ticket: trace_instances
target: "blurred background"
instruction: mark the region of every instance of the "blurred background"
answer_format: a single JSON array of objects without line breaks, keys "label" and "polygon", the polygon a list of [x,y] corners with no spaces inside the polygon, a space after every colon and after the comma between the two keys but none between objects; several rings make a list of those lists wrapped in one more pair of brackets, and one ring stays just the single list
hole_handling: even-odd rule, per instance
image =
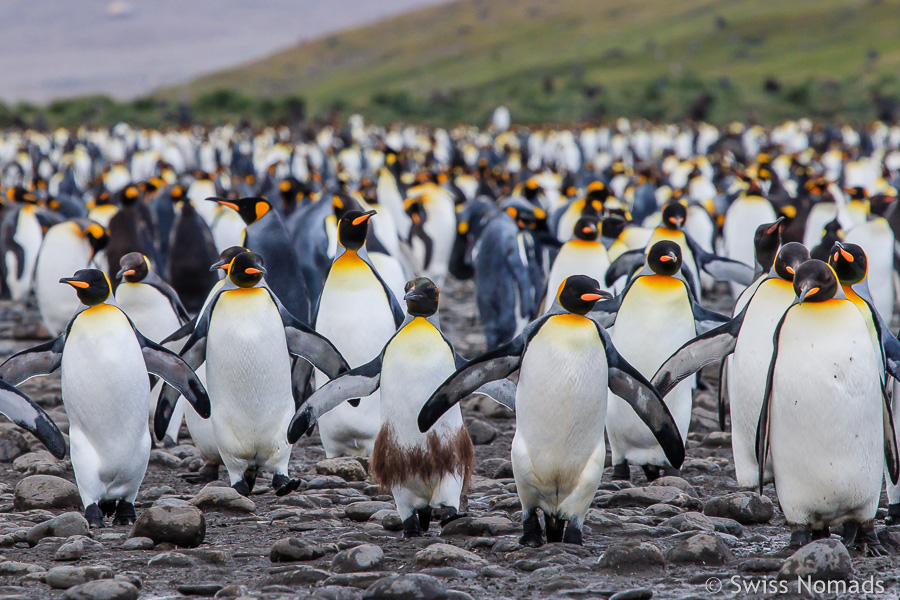
[{"label": "blurred background", "polygon": [[359,112],[378,123],[396,119],[444,125],[460,121],[483,124],[497,105],[507,105],[517,123],[569,122],[628,116],[661,120],[696,119],[722,124],[737,119],[766,123],[803,116],[835,121],[896,120],[900,107],[900,0],[553,0],[253,0],[80,0],[4,0],[0,7],[5,49],[0,55],[0,125],[51,126],[128,121],[147,126],[244,120],[253,123],[323,119]]}]

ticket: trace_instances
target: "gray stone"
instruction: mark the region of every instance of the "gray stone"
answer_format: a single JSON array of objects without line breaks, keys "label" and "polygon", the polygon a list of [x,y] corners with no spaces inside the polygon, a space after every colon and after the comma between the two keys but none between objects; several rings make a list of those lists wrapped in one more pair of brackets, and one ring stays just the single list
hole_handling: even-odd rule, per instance
[{"label": "gray stone", "polygon": [[475,472],[480,475],[494,479],[505,479],[513,477],[512,469],[512,465],[510,461],[502,458],[489,458],[479,463],[475,468]]},{"label": "gray stone", "polygon": [[667,504],[657,503],[646,508],[643,512],[644,515],[657,517],[668,518],[676,516],[684,512],[681,508]]},{"label": "gray stone", "polygon": [[785,561],[779,558],[757,557],[745,560],[737,565],[737,569],[742,572],[761,573],[772,572],[780,570]]},{"label": "gray stone", "polygon": [[719,536],[709,533],[700,533],[681,541],[667,553],[667,558],[670,562],[679,563],[691,563],[709,565],[720,565],[725,564],[731,560],[731,552]]},{"label": "gray stone", "polygon": [[223,512],[251,513],[256,511],[256,506],[254,502],[248,498],[243,496],[231,487],[217,486],[207,485],[196,494],[189,502],[203,510],[211,510]]},{"label": "gray stone", "polygon": [[456,535],[477,536],[491,535],[492,536],[505,535],[520,532],[521,526],[515,523],[505,516],[497,515],[489,515],[481,517],[462,517],[450,522],[442,528],[441,535],[443,537]]},{"label": "gray stone", "polygon": [[737,492],[726,495],[715,497],[708,500],[704,508],[704,512],[707,516],[722,517],[732,519],[743,525],[758,524],[766,523],[771,520],[774,514],[774,506],[769,498],[752,492]]},{"label": "gray stone", "polygon": [[440,580],[431,576],[412,573],[414,574],[393,575],[378,580],[367,588],[363,596],[363,600],[446,600],[448,596],[446,588]]},{"label": "gray stone", "polygon": [[185,584],[176,586],[176,591],[186,596],[212,596],[223,589],[224,585],[216,583],[199,583],[197,584]]},{"label": "gray stone", "polygon": [[485,445],[490,443],[498,436],[498,430],[492,425],[482,420],[474,419],[467,424],[467,429],[470,437],[474,445]]},{"label": "gray stone", "polygon": [[366,471],[362,464],[354,458],[342,457],[322,460],[315,464],[315,472],[321,475],[329,475],[341,477],[344,481],[365,481],[367,476]]},{"label": "gray stone", "polygon": [[45,581],[49,586],[55,589],[67,589],[91,581],[103,579],[111,579],[113,576],[113,572],[110,568],[103,566],[78,567],[74,566],[59,566],[51,569],[46,574]]},{"label": "gray stone", "polygon": [[200,509],[188,502],[174,499],[163,499],[156,502],[139,516],[131,531],[130,537],[146,537],[151,539],[156,543],[169,542],[178,546],[189,547],[197,547],[205,538],[206,526],[204,515]]},{"label": "gray stone", "polygon": [[401,518],[396,511],[391,511],[391,513],[384,516],[381,520],[382,527],[388,531],[401,531],[403,527]]},{"label": "gray stone", "polygon": [[65,543],[58,548],[54,555],[53,560],[58,561],[72,561],[80,559],[84,555],[85,545],[81,540],[76,540],[74,541]]},{"label": "gray stone", "polygon": [[272,547],[270,551],[270,559],[272,563],[285,562],[290,562],[314,560],[324,556],[324,550],[321,546],[309,543],[296,537],[290,537],[278,540]]},{"label": "gray stone", "polygon": [[182,459],[169,453],[164,450],[158,449],[154,449],[150,451],[149,464],[170,468],[176,468],[180,466]]},{"label": "gray stone", "polygon": [[29,446],[27,438],[18,430],[7,425],[0,430],[0,462],[10,462],[29,451]]},{"label": "gray stone", "polygon": [[65,462],[57,459],[50,453],[44,449],[39,451],[31,452],[18,457],[13,462],[13,469],[26,475],[44,474],[58,476],[64,476],[66,469]]},{"label": "gray stone", "polygon": [[35,564],[20,562],[8,561],[0,562],[0,576],[19,576],[31,573],[45,572],[45,569]]},{"label": "gray stone", "polygon": [[166,567],[183,568],[192,566],[197,563],[193,558],[182,553],[171,551],[162,552],[152,557],[148,562],[148,566],[157,568]]},{"label": "gray stone", "polygon": [[164,485],[162,486],[154,486],[141,491],[136,498],[137,502],[152,502],[157,500],[166,495],[174,495],[177,493],[175,489],[169,486]]},{"label": "gray stone", "polygon": [[119,547],[121,550],[147,550],[152,549],[155,545],[154,541],[150,538],[146,537],[133,537],[124,541]]},{"label": "gray stone", "polygon": [[336,573],[353,573],[372,570],[377,567],[383,562],[384,556],[383,550],[378,546],[371,544],[363,544],[337,553],[332,561],[331,570]]},{"label": "gray stone", "polygon": [[717,532],[730,534],[736,537],[741,537],[743,533],[743,528],[741,524],[732,519],[721,517],[715,517],[707,516],[708,520],[712,522]]},{"label": "gray stone", "polygon": [[67,512],[42,523],[37,524],[30,529],[27,534],[26,540],[30,546],[34,546],[42,539],[48,537],[67,537],[75,535],[88,535],[90,530],[86,520],[82,514],[77,512]]},{"label": "gray stone", "polygon": [[665,559],[659,547],[650,542],[628,542],[621,544],[611,545],[599,560],[598,566],[607,569],[611,569],[620,574],[633,573],[648,570],[657,570],[665,568]]},{"label": "gray stone", "polygon": [[668,519],[662,523],[662,526],[674,528],[681,532],[692,531],[703,531],[710,532],[715,531],[715,527],[709,518],[698,512],[687,512]]},{"label": "gray stone", "polygon": [[731,448],[731,433],[729,432],[714,431],[705,436],[701,443],[701,446],[719,448]]},{"label": "gray stone", "polygon": [[650,600],[653,596],[653,592],[648,589],[634,589],[632,590],[628,590],[616,593],[610,596],[609,600]]},{"label": "gray stone", "polygon": [[286,571],[282,571],[271,575],[264,581],[269,585],[302,586],[312,586],[329,578],[331,574],[326,571],[308,566],[297,566]]},{"label": "gray stone", "polygon": [[595,531],[613,531],[622,529],[622,519],[617,515],[611,512],[605,510],[589,509],[586,519],[587,524]]},{"label": "gray stone", "polygon": [[810,578],[814,580],[845,580],[853,573],[851,557],[846,547],[839,540],[824,539],[811,542],[798,550],[785,561],[778,573],[777,578],[781,580],[793,580],[799,578]]},{"label": "gray stone", "polygon": [[415,558],[415,562],[420,565],[429,566],[457,565],[461,564],[468,565],[478,565],[482,564],[486,561],[474,553],[449,544],[439,543],[435,543],[416,553]]},{"label": "gray stone", "polygon": [[128,582],[116,580],[102,580],[89,582],[70,588],[63,596],[63,600],[137,600],[139,592],[137,587]]},{"label": "gray stone", "polygon": [[390,510],[394,507],[390,502],[368,501],[362,501],[352,503],[347,505],[344,510],[345,516],[353,521],[362,522],[367,521],[380,510]]},{"label": "gray stone", "polygon": [[651,487],[630,488],[617,491],[597,499],[596,504],[601,507],[609,508],[632,507],[646,507],[659,503],[669,504],[683,508],[694,510],[699,510],[703,504],[696,498],[690,496],[678,488],[669,486],[649,486]]},{"label": "gray stone", "polygon": [[656,487],[675,487],[692,497],[697,498],[698,494],[693,486],[683,478],[675,476],[662,476],[650,483],[649,486]]},{"label": "gray stone", "polygon": [[50,475],[32,475],[23,479],[16,485],[14,495],[14,506],[16,510],[77,508],[81,506],[81,501],[76,485],[65,479]]}]

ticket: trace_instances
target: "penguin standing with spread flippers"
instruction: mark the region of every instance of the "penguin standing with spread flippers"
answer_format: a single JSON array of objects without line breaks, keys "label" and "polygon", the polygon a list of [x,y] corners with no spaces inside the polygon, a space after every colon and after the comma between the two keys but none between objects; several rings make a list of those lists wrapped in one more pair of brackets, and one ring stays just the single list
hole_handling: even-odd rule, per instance
[{"label": "penguin standing with spread flippers", "polygon": [[606,248],[598,239],[598,221],[592,217],[582,217],[575,224],[573,238],[568,241],[559,249],[549,273],[545,296],[543,313],[548,312],[552,306],[552,301],[562,281],[571,275],[584,274],[600,281],[604,278],[610,263]]},{"label": "penguin standing with spread flippers", "polygon": [[[326,279],[315,323],[315,330],[330,340],[354,368],[367,363],[378,356],[403,322],[404,315],[395,296],[369,261],[365,253],[368,222],[374,212],[346,211],[338,225],[338,237],[343,253],[336,258]],[[380,391],[375,390],[372,394],[338,406],[319,419],[319,430],[327,457],[349,455],[370,456],[381,426]],[[326,382],[317,372],[316,385],[321,388]]]},{"label": "penguin standing with spread flippers", "polygon": [[85,509],[85,516],[91,526],[103,526],[105,516],[115,515],[114,524],[131,524],[136,518],[133,504],[147,467],[150,449],[150,436],[146,423],[150,391],[148,372],[158,375],[177,388],[195,407],[202,417],[209,417],[209,399],[204,388],[192,370],[175,354],[142,335],[115,302],[108,278],[101,270],[84,269],[59,282],[73,286],[83,305],[60,336],[52,341],[15,354],[0,366],[0,378],[14,385],[37,375],[45,375],[61,369],[62,398],[70,423],[71,459],[76,481]]},{"label": "penguin standing with spread flippers", "polygon": [[557,301],[563,311],[541,317],[508,343],[466,363],[445,381],[423,407],[418,420],[420,431],[427,431],[454,405],[487,382],[504,378],[519,370],[519,377],[514,399],[503,397],[504,403],[516,411],[516,431],[512,444],[512,468],[523,510],[524,534],[520,540],[523,545],[538,546],[543,545],[543,535],[537,511],[543,511],[548,541],[582,544],[582,524],[601,481],[606,455],[604,436],[608,388],[627,401],[654,433],[671,465],[678,469],[684,458],[684,445],[676,424],[663,401],[646,379],[619,355],[605,330],[585,316],[599,299],[610,297],[593,278],[577,275],[565,279],[557,293]]},{"label": "penguin standing with spread flippers", "polygon": [[[683,265],[680,245],[670,241],[660,241],[650,247],[645,266],[617,299],[617,306],[609,312],[615,319],[611,338],[621,356],[646,377],[652,376],[663,362],[685,342],[695,337],[698,330],[708,330],[730,319],[726,316],[706,310],[697,303],[685,281],[679,277]],[[641,466],[649,481],[658,478],[661,470],[665,475],[679,475],[677,469],[670,465],[653,434],[636,414],[628,402],[613,394],[608,399],[606,428],[612,452],[613,478],[630,480],[629,464]],[[684,440],[687,436],[692,411],[692,381],[682,381],[664,399]],[[654,344],[646,343],[653,338]]]},{"label": "penguin standing with spread flippers", "polygon": [[845,545],[853,544],[867,555],[882,555],[884,551],[873,527],[886,466],[893,482],[898,481],[898,455],[890,407],[883,389],[880,360],[873,348],[866,322],[856,305],[845,298],[833,270],[826,263],[810,259],[796,270],[793,285],[797,298],[777,325],[757,435],[757,459],[761,466],[771,454],[777,496],[791,531],[791,546],[801,546],[815,539],[828,539],[831,526],[842,525]]},{"label": "penguin standing with spread flippers", "polygon": [[187,310],[193,314],[198,311],[212,288],[218,280],[217,274],[209,271],[209,265],[216,261],[218,256],[211,232],[204,219],[198,214],[180,186],[175,186],[171,192],[176,214],[168,243],[168,280]]},{"label": "penguin standing with spread flippers", "polygon": [[[266,271],[258,254],[243,251],[232,260],[227,281],[198,317],[194,330],[180,354],[194,369],[206,361],[206,377],[213,402],[211,419],[219,452],[228,471],[232,487],[246,497],[252,492],[259,469],[273,472],[272,486],[277,495],[286,495],[298,487],[300,481],[287,476],[291,447],[286,438],[287,427],[296,409],[294,399],[306,384],[292,376],[292,355],[310,362],[331,377],[348,370],[346,362],[330,342],[304,325],[284,307],[263,280]],[[161,395],[155,419],[155,432],[158,439],[163,438],[179,393],[167,386]]]},{"label": "penguin standing with spread flippers", "polygon": [[[131,320],[140,332],[153,342],[160,343],[189,320],[189,316],[184,308],[175,292],[152,268],[148,257],[137,252],[127,254],[121,258],[116,278],[121,281],[115,292],[116,302]],[[166,447],[176,445],[178,434],[185,408],[180,400],[163,441]],[[151,391],[150,409],[147,417],[151,423],[163,382],[157,382]],[[180,350],[179,345],[168,347],[174,351]]]},{"label": "penguin standing with spread flippers", "polygon": [[50,334],[55,336],[60,334],[79,307],[79,300],[69,290],[59,285],[59,279],[81,269],[89,267],[97,253],[105,247],[109,239],[108,231],[97,223],[83,218],[56,224],[47,231],[36,262],[34,281],[35,295],[43,324]]},{"label": "penguin standing with spread flippers", "polygon": [[303,406],[292,421],[287,438],[293,443],[326,412],[350,399],[368,396],[380,387],[382,421],[371,458],[370,469],[374,480],[392,494],[403,523],[403,538],[416,537],[427,531],[433,511],[437,511],[441,526],[458,517],[461,498],[472,474],[474,451],[458,405],[446,411],[426,435],[420,432],[416,423],[417,415],[429,397],[455,370],[462,361],[439,328],[438,315],[439,290],[428,278],[417,278],[407,283],[405,298],[408,316],[404,324],[375,359],[344,374],[321,387]]}]

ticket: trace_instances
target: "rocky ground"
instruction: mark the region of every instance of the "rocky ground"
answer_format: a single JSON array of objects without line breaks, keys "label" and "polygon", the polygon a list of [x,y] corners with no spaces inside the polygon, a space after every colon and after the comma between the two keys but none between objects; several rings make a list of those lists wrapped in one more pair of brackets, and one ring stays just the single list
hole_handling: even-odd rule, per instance
[{"label": "rocky ground", "polygon": [[[365,465],[351,458],[326,461],[317,435],[303,439],[294,450],[291,469],[305,482],[299,492],[277,499],[262,477],[251,500],[239,497],[227,485],[225,475],[207,487],[186,482],[184,476],[201,466],[184,428],[181,446],[154,452],[137,504],[140,521],[133,527],[112,527],[90,531],[83,519],[70,463],[53,459],[33,438],[4,422],[0,433],[0,598],[130,599],[199,597],[310,598],[334,600],[389,599],[611,598],[615,600],[790,596],[798,591],[797,576],[812,573],[834,579],[873,580],[874,591],[832,588],[824,597],[896,597],[900,588],[896,554],[875,559],[849,555],[836,535],[789,558],[787,529],[770,485],[763,499],[739,490],[733,478],[729,434],[717,431],[714,395],[700,390],[695,397],[694,416],[682,478],[665,478],[648,485],[639,469],[632,469],[633,484],[609,481],[609,468],[587,519],[584,547],[554,544],[537,549],[519,547],[520,510],[508,458],[514,427],[513,415],[491,401],[469,400],[463,409],[476,447],[476,475],[468,501],[468,516],[412,542],[399,539],[400,522],[390,499],[367,481]],[[444,330],[462,353],[470,357],[483,348],[469,286],[450,283],[443,297]],[[33,345],[39,328],[35,312],[0,306],[0,355]],[[66,419],[60,400],[58,376],[27,382],[22,388],[45,407],[65,431]],[[880,535],[888,544],[900,539],[900,531],[883,530]],[[727,311],[728,299],[722,296],[712,307]],[[738,585],[757,586],[757,593],[739,591]]]}]

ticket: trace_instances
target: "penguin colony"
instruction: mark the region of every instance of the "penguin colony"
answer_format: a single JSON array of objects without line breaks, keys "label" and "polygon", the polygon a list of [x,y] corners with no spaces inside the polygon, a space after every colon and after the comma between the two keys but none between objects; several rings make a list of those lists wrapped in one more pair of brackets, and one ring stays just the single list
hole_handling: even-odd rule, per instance
[{"label": "penguin colony", "polygon": [[[488,396],[517,414],[510,459],[523,514],[521,544],[582,543],[584,519],[608,465],[614,479],[629,480],[638,466],[649,480],[680,473],[700,368],[718,366],[720,426],[730,424],[737,484],[757,491],[772,482],[796,547],[840,529],[847,544],[873,555],[883,552],[874,526],[882,485],[888,486],[887,523],[900,521],[896,411],[900,373],[900,343],[890,328],[896,305],[900,175],[900,128],[877,123],[858,129],[789,121],[774,128],[618,122],[576,129],[527,129],[496,122],[485,130],[366,126],[356,115],[346,125],[309,128],[142,130],[121,124],[111,129],[0,132],[1,292],[17,306],[36,305],[51,340],[13,355],[0,366],[0,412],[36,436],[58,458],[69,452],[89,525],[130,524],[152,444],[176,445],[183,420],[206,464],[191,481],[214,481],[224,465],[232,488],[249,496],[261,471],[269,472],[275,494],[290,494],[301,483],[288,472],[292,444],[318,425],[326,455],[368,457],[371,477],[393,496],[407,539],[461,517],[475,457],[458,402],[474,393]],[[448,277],[472,281],[488,349],[480,356],[460,357],[440,327],[440,289]],[[69,443],[43,410],[14,387],[29,378],[58,371],[70,424]],[[721,281],[735,299],[733,314],[717,314],[700,304]]]}]

